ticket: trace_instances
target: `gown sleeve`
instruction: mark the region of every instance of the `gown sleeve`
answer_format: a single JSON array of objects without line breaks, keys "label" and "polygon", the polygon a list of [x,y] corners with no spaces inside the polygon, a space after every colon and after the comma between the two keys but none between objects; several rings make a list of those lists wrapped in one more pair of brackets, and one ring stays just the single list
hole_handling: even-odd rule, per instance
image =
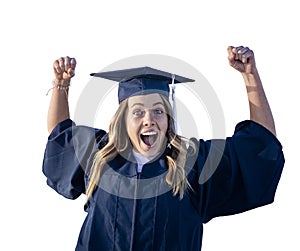
[{"label": "gown sleeve", "polygon": [[51,133],[48,138],[44,155],[43,164],[43,172],[47,178],[47,184],[56,191],[56,192],[69,199],[75,199],[85,192],[86,186],[86,178],[87,180],[86,172],[92,160],[93,155],[98,148],[98,144],[106,133],[102,130],[84,126],[76,126],[72,120],[67,119],[56,126]]},{"label": "gown sleeve", "polygon": [[215,217],[235,214],[268,204],[273,203],[275,194],[285,161],[280,142],[272,133],[262,126],[249,120],[241,122],[237,125],[233,136],[223,140],[214,140],[206,141],[200,140],[199,145],[199,152],[195,163],[197,182],[194,182],[193,187],[196,193],[196,205],[200,213],[201,218],[204,223]]}]

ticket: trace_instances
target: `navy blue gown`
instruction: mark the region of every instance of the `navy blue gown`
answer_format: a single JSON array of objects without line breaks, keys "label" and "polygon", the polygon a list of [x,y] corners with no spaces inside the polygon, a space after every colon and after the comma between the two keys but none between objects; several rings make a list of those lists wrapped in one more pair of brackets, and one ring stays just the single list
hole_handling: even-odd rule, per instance
[{"label": "navy blue gown", "polygon": [[[223,140],[193,140],[197,146],[197,154],[190,153],[186,164],[187,176],[191,187],[185,193],[184,197],[180,200],[179,196],[174,196],[164,180],[167,170],[166,157],[168,150],[151,162],[144,165],[141,173],[137,173],[137,165],[130,153],[126,156],[120,155],[108,163],[97,187],[85,206],[87,215],[80,232],[76,247],[76,251],[127,251],[131,250],[136,251],[201,251],[203,224],[215,217],[234,214],[272,203],[284,164],[284,157],[281,144],[275,136],[262,126],[252,121],[243,121],[237,125],[233,136]],[[75,199],[86,191],[88,181],[86,172],[91,166],[95,152],[105,145],[107,135],[105,131],[84,126],[76,126],[74,122],[68,119],[58,124],[49,136],[45,152],[43,164],[43,171],[47,178],[47,184],[60,194],[69,199]]]}]

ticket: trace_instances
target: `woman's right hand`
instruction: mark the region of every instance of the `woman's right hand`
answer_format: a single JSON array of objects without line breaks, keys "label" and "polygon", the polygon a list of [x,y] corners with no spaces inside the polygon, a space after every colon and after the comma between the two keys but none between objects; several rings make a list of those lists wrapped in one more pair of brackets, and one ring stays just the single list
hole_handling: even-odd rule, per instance
[{"label": "woman's right hand", "polygon": [[75,58],[71,58],[67,56],[66,57],[62,57],[54,61],[53,66],[55,77],[55,82],[60,82],[69,83],[71,78],[75,75],[76,62]]}]

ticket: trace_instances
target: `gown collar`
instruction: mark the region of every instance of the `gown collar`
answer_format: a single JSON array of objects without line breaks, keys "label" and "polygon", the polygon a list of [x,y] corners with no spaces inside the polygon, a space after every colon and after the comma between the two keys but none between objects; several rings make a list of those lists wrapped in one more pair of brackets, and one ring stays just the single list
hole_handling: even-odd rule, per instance
[{"label": "gown collar", "polygon": [[[127,177],[133,177],[138,175],[137,168],[137,161],[132,152],[132,151],[126,155],[119,154],[112,160],[108,162],[107,167],[111,168],[118,173]],[[143,165],[142,171],[140,177],[143,178],[149,178],[161,175],[162,174],[168,170],[166,160],[166,155],[167,154],[163,153]]]}]

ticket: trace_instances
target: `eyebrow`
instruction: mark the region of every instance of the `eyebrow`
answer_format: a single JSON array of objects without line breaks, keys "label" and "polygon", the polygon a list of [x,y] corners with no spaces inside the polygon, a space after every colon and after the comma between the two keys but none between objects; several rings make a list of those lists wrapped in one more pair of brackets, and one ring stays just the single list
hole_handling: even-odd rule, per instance
[{"label": "eyebrow", "polygon": [[[164,106],[165,105],[161,102],[157,102],[153,104],[153,106],[160,105]],[[131,107],[131,108],[137,105],[144,106],[144,104],[142,103],[134,103]]]}]

